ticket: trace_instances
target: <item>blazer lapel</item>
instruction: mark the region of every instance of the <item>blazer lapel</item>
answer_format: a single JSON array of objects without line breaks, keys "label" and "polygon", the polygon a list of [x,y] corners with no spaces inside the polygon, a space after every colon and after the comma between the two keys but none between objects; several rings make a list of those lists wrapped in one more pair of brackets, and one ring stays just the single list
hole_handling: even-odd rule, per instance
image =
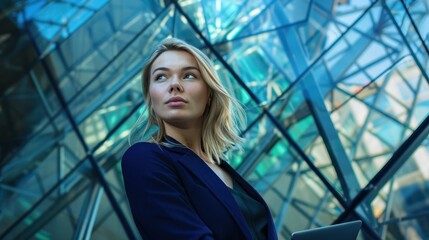
[{"label": "blazer lapel", "polygon": [[183,156],[180,162],[183,165],[206,185],[207,187],[225,208],[229,211],[231,215],[240,227],[240,228],[246,237],[247,240],[252,238],[245,219],[241,212],[239,207],[226,185],[222,181],[207,165],[203,160],[198,157],[195,153],[188,149],[185,149],[189,152]]},{"label": "blazer lapel", "polygon": [[[246,221],[238,205],[226,185],[222,181],[210,168],[207,164],[192,151],[185,147],[172,137],[166,135],[165,139],[169,142],[174,144],[176,146],[170,147],[165,147],[166,150],[175,152],[181,155],[179,162],[181,164],[194,174],[196,178],[200,179],[220,202],[230,213],[233,218],[237,223],[247,239],[252,239],[252,237]],[[264,205],[267,212],[268,220],[268,239],[277,239],[273,221],[268,207],[263,199],[229,164],[222,160],[220,167],[227,171],[233,179],[237,181],[249,195]]]}]

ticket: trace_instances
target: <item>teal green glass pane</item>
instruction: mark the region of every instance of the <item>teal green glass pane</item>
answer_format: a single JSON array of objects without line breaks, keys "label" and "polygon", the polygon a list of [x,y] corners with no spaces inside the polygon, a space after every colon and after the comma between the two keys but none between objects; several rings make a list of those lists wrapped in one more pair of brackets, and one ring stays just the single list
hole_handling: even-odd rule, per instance
[{"label": "teal green glass pane", "polygon": [[[120,123],[133,109],[135,105],[143,101],[143,95],[141,92],[141,82],[140,75],[137,75],[126,83],[124,87],[115,92],[107,101],[100,106],[79,125],[79,128],[83,135],[88,146],[93,147],[103,140],[110,131]],[[128,135],[125,129],[127,127],[131,128],[133,126],[123,126],[114,138],[115,138],[119,135]],[[113,142],[109,143],[113,145]]]},{"label": "teal green glass pane", "polygon": [[[38,46],[41,52],[47,52],[53,49],[52,43],[60,41],[67,38],[76,31],[90,19],[94,15],[96,10],[106,5],[107,0],[98,1],[97,5],[91,4],[91,0],[86,5],[82,2],[80,3],[74,2],[70,3],[66,2],[50,2],[44,5],[33,15],[31,23],[34,28],[33,32]],[[92,9],[87,9],[91,6],[96,8]]]},{"label": "teal green glass pane", "polygon": [[185,16],[180,13],[180,11],[175,8],[174,17],[171,17],[175,20],[170,23],[172,24],[171,28],[175,38],[178,38],[204,51],[203,47],[205,46],[205,45],[201,38],[189,24],[188,20],[185,17]]},{"label": "teal green glass pane", "polygon": [[84,9],[80,9],[75,15],[70,18],[70,23],[66,28],[61,31],[61,34],[63,38],[67,38],[68,37],[74,32],[85,22],[93,16],[94,12],[89,10]]},{"label": "teal green glass pane", "polygon": [[[214,65],[216,70],[223,85],[231,96],[237,100],[244,110],[246,115],[247,120],[247,124],[251,124],[262,112],[261,107],[254,101],[246,90],[239,85],[237,81],[227,69],[218,61],[214,59]],[[246,126],[240,126],[240,128],[243,132],[246,128]]]},{"label": "teal green glass pane", "polygon": [[[97,144],[98,148],[94,149],[94,154],[97,159],[102,162],[107,160],[112,161],[116,160],[118,161],[122,158],[122,154],[124,153],[126,148],[131,144],[145,139],[152,133],[142,136],[143,125],[138,127],[132,132],[131,131],[138,118],[143,114],[143,119],[146,119],[147,114],[146,107],[143,105],[128,118],[116,131],[111,133],[110,137],[108,138],[100,145]],[[113,160],[106,157],[113,154],[117,154]]]},{"label": "teal green glass pane", "polygon": [[306,1],[293,0],[295,1],[275,1],[262,3],[249,14],[248,15],[249,20],[244,22],[242,26],[238,26],[236,31],[233,31],[227,35],[227,39],[231,40],[235,38],[240,38],[258,33],[264,32],[295,25],[306,21],[309,14],[311,3]]},{"label": "teal green glass pane", "polygon": [[[84,4],[85,4],[86,7],[94,10],[99,9],[105,5],[107,1],[103,1],[91,0],[87,1],[83,0],[80,1]],[[73,3],[75,1],[73,0],[67,0]]]},{"label": "teal green glass pane", "polygon": [[[3,199],[2,206],[3,217],[0,221],[0,232],[4,231],[9,227],[45,195],[47,191],[53,187],[58,181],[66,175],[74,168],[75,164],[81,161],[84,157],[85,153],[75,133],[65,128],[60,132],[54,124],[44,125],[42,130],[33,136],[29,142],[20,148],[14,157],[2,168],[6,170],[2,174],[2,190],[8,197]],[[6,199],[13,199],[13,201],[6,201]],[[68,123],[63,120],[63,125]],[[33,217],[28,218],[33,220]]]},{"label": "teal green glass pane", "polygon": [[[201,1],[197,0],[193,1],[182,0],[178,1],[181,7],[197,26],[199,30],[203,33],[206,38],[212,42],[218,42],[226,39],[230,40],[234,36],[244,27],[250,23],[253,18],[259,14],[261,10],[266,4],[264,1],[232,1],[228,2],[213,0],[205,0]],[[229,39],[228,36],[232,36]]]},{"label": "teal green glass pane", "polygon": [[[105,177],[112,192],[121,210],[129,224],[135,236],[140,236],[136,227],[130,211],[127,198],[124,190],[122,177],[121,164],[120,160],[125,150],[129,145],[123,140],[119,147],[116,146],[104,157],[108,160],[99,160],[105,168],[106,173]],[[128,238],[118,217],[106,195],[107,194],[102,193],[97,211],[97,216],[94,223],[94,227],[90,238],[99,239],[108,239],[112,238],[117,239],[126,239]]]},{"label": "teal green glass pane", "polygon": [[38,21],[51,23],[53,29],[46,27],[41,31],[46,39],[52,39],[60,28],[62,21],[66,21],[74,15],[78,10],[78,8],[74,7],[67,3],[55,2],[51,2],[46,4],[43,8],[39,10],[37,14],[33,16],[33,20]]},{"label": "teal green glass pane", "polygon": [[[85,199],[90,192],[88,186],[88,190],[81,189],[81,193],[74,196],[68,201],[62,200],[65,198],[61,198],[55,199],[58,201],[56,205],[51,206],[50,209],[43,213],[44,215],[49,216],[54,213],[53,217],[46,219],[46,217],[41,216],[32,223],[35,224],[46,220],[46,224],[33,235],[31,239],[47,239],[45,240],[54,239],[58,239],[65,238],[72,239],[75,231],[76,231],[75,219],[79,219],[80,212],[85,208]],[[27,228],[27,230],[25,230],[16,238],[18,239],[24,234],[31,228]],[[66,202],[67,206],[63,206],[63,202]]]},{"label": "teal green glass pane", "polygon": [[244,133],[243,137],[245,140],[242,146],[242,150],[238,150],[227,153],[230,160],[230,164],[234,167],[238,167],[242,164],[251,163],[257,160],[264,151],[269,150],[270,144],[269,142],[274,135],[274,127],[270,121],[264,116],[254,125]]},{"label": "teal green glass pane", "polygon": [[297,155],[295,151],[290,145],[281,135],[268,118],[264,117],[244,135],[246,140],[243,146],[243,151],[234,151],[229,153],[231,163],[265,199],[269,205],[275,221],[280,227],[280,233],[282,237],[288,238],[291,232],[304,229],[311,227],[330,224],[342,211],[341,207],[314,173],[309,168],[307,164]]},{"label": "teal green glass pane", "polygon": [[[298,78],[296,69],[290,67],[296,54],[304,54],[301,71],[311,66],[308,72],[315,78],[325,106],[331,117],[347,156],[353,160],[352,166],[361,186],[365,185],[386,163],[400,146],[427,116],[429,108],[427,70],[428,7],[425,1],[298,1],[216,1],[180,0],[179,4],[210,43],[259,99],[255,102],[223,66],[216,61],[216,69],[230,92],[244,105],[250,123],[260,115],[262,107],[268,107],[281,95],[280,101],[268,109],[333,186],[339,189],[329,155],[308,107],[299,85],[309,79],[308,75]],[[136,88],[132,101],[122,90],[139,71],[151,48],[166,36],[173,35],[185,39],[200,48],[205,46],[171,1],[111,1],[106,5],[97,0],[79,1],[66,0],[43,4],[28,1],[18,8],[13,8],[7,17],[22,22],[24,17],[29,31],[42,53],[54,53],[43,58],[67,101],[77,122],[92,127],[85,135],[94,135],[99,128],[100,137],[95,139],[90,146],[95,146],[124,118],[141,96],[141,90]],[[280,238],[289,239],[291,231],[330,224],[343,210],[328,192],[273,125],[267,117],[262,117],[256,125],[248,130],[243,152],[234,152],[229,160],[268,200],[279,226]],[[31,125],[33,139],[23,138],[26,143],[2,169],[2,218],[0,222],[0,232],[13,223],[86,155],[59,104],[43,69],[34,67],[34,72],[53,115],[48,119],[38,98],[36,108],[13,109],[2,106],[2,110],[20,114],[24,119],[9,127],[19,132]],[[383,239],[428,239],[427,216],[427,139],[409,161],[370,203],[360,207],[373,214],[371,224]],[[127,146],[127,136],[138,115],[144,110],[144,105],[95,151],[96,159],[107,172],[108,181],[123,210],[130,217],[121,188],[119,161]],[[108,202],[103,199],[101,214],[93,230],[93,238],[106,238],[108,229],[113,228],[115,237],[126,238]],[[46,225],[33,233],[30,237],[42,239],[53,237],[64,224],[66,238],[70,238],[74,227],[60,210]],[[39,224],[55,205],[50,202],[33,212],[6,237],[13,239]],[[66,24],[57,17],[50,22],[30,21],[45,12],[45,8],[55,4],[69,5],[74,4],[70,11],[76,11],[71,15],[65,11]],[[15,82],[13,101],[34,100],[29,82]],[[57,191],[76,199],[83,195],[72,193],[82,177],[75,177]],[[297,36],[295,48],[285,49],[291,36],[284,33],[292,33]],[[72,214],[67,215],[75,220],[80,210],[78,204],[70,203]],[[92,169],[88,166],[78,170],[90,179]],[[373,2],[374,6],[356,24],[356,21]],[[49,200],[57,203],[62,201],[58,194]],[[403,3],[408,8],[410,16],[406,13]],[[53,38],[45,39],[46,32]],[[47,21],[51,15],[43,15]],[[410,15],[416,25],[412,26]],[[298,85],[289,90],[299,80]]]},{"label": "teal green glass pane", "polygon": [[308,108],[307,101],[302,92],[301,88],[297,86],[290,89],[288,93],[283,96],[280,100],[270,107],[269,111],[282,126],[308,157],[323,174],[331,184],[331,185],[335,187],[339,193],[343,194],[343,191],[339,185],[337,174],[332,164],[331,158],[328,153],[324,142],[321,137],[312,114]]},{"label": "teal green glass pane", "polygon": [[205,14],[204,10],[202,6],[202,1],[200,0],[194,0],[190,1],[186,0],[180,0],[178,1],[183,10],[192,21],[206,38],[210,37],[209,36],[208,32],[208,28],[204,14]]},{"label": "teal green glass pane", "polygon": [[[95,108],[101,104],[106,99],[100,99],[99,93],[112,94],[124,85],[131,78],[141,73],[141,67],[155,45],[172,33],[168,27],[173,20],[168,13],[174,13],[174,9],[170,8],[163,12],[163,14],[159,15],[153,25],[152,25],[136,36],[127,48],[123,51],[119,48],[114,48],[112,55],[109,50],[105,55],[111,57],[114,61],[108,62],[108,65],[101,67],[101,66],[91,69],[91,64],[85,65],[86,60],[91,61],[91,57],[87,58],[79,67],[81,71],[77,71],[80,77],[78,82],[72,83],[76,86],[75,91],[79,94],[74,96],[70,104],[70,108],[73,114],[79,119],[85,118],[88,112],[91,108]],[[111,48],[110,44],[101,44],[100,49]],[[125,46],[125,42],[117,41],[121,46]],[[116,42],[115,37],[111,40]],[[128,38],[128,41],[132,40]]]},{"label": "teal green glass pane", "polygon": [[[258,191],[265,191],[270,185],[270,181],[274,180],[276,174],[292,161],[296,154],[290,152],[289,146],[279,137],[277,130],[267,117],[263,116],[255,125],[246,131],[246,134],[243,135],[245,141],[242,146],[243,150],[234,151],[229,153],[231,157],[231,164],[234,167],[239,169]],[[251,166],[248,165],[252,162]]]},{"label": "teal green glass pane", "polygon": [[28,21],[32,19],[35,15],[37,15],[39,10],[43,8],[45,5],[45,1],[39,1],[35,2],[27,2],[24,8],[21,8],[22,13],[17,16],[14,17],[18,18],[16,20],[17,22],[20,27],[23,27],[24,23],[28,23]]},{"label": "teal green glass pane", "polygon": [[[127,198],[124,191],[121,166],[121,160],[124,153],[129,147],[128,137],[129,131],[141,112],[141,110],[139,110],[122,125],[111,137],[106,140],[104,144],[100,146],[95,153],[96,160],[103,170],[105,179],[110,190],[113,194],[115,200],[119,205],[120,210],[125,216],[126,220],[134,233],[134,236],[139,236],[139,234],[133,220],[130,212]],[[112,238],[119,239],[128,238],[124,231],[123,226],[112,206],[110,201],[103,192],[96,210],[97,214],[91,234],[92,238],[101,239]]]},{"label": "teal green glass pane", "polygon": [[282,93],[290,84],[294,80],[294,75],[288,58],[284,51],[285,50],[280,42],[279,36],[267,34],[243,40],[216,45],[216,50],[222,55],[224,59],[240,77],[240,78],[258,99],[262,103],[268,103],[272,101]]},{"label": "teal green glass pane", "polygon": [[[91,234],[91,238],[98,239],[128,239],[127,234],[126,234],[122,225],[105,194],[103,194],[100,201],[100,205],[98,209],[97,214]],[[121,209],[127,209],[127,201],[123,201],[121,205]]]},{"label": "teal green glass pane", "polygon": [[[20,168],[14,167],[10,163],[5,165],[4,168],[9,168],[11,169],[3,174],[2,185],[2,192],[6,195],[13,197],[14,201],[2,201],[2,217],[0,220],[0,232],[2,233],[17,220],[36,203],[39,199],[43,197],[44,191],[44,187],[51,187],[53,182],[57,181],[58,174],[54,173],[52,176],[52,169],[56,170],[60,163],[56,161],[58,149],[55,146],[55,142],[47,142],[47,146],[52,150],[37,152],[37,146],[28,145],[19,152],[24,154],[33,152],[35,153],[27,158],[19,158],[13,159],[15,162],[21,160],[22,162]],[[42,168],[34,170],[36,174],[27,177],[27,181],[15,183],[14,179],[22,178],[26,171],[33,169],[36,164],[40,164]],[[40,173],[45,173],[41,176],[46,176],[45,174],[50,173],[51,180],[46,179],[45,178],[41,186],[36,184]],[[44,167],[49,167],[47,172],[44,172]]]},{"label": "teal green glass pane", "polygon": [[113,212],[109,212],[102,216],[100,216],[104,218],[102,220],[100,219],[97,227],[91,235],[95,238],[103,239],[101,238],[108,238],[112,237],[117,238],[127,238],[127,236],[123,229],[121,225],[121,223],[117,217]]},{"label": "teal green glass pane", "polygon": [[[79,165],[73,165],[74,170],[63,176],[50,176],[53,181],[64,180],[61,184],[53,187],[49,186],[45,190],[42,186],[41,190],[43,194],[44,200],[39,204],[32,211],[27,213],[36,202],[30,199],[17,195],[11,206],[3,209],[12,214],[17,214],[19,209],[25,208],[26,217],[5,236],[5,239],[29,239],[34,237],[38,237],[51,239],[71,238],[74,230],[75,224],[73,219],[77,218],[83,205],[82,201],[83,199],[82,194],[86,193],[92,179],[93,172],[88,161],[86,160]],[[40,187],[36,179],[29,183],[28,189]],[[50,177],[44,176],[45,181]],[[13,223],[16,219],[14,219],[9,224]],[[20,213],[19,217],[23,216]],[[15,215],[16,218],[19,216]]]},{"label": "teal green glass pane", "polygon": [[242,10],[243,6],[247,4],[245,0],[240,0],[238,1],[232,1],[228,2],[220,1],[202,1],[202,10],[204,14],[205,22],[208,31],[209,37],[212,41],[222,38],[228,30],[230,30],[232,26],[236,27],[237,22],[237,18],[240,14]]},{"label": "teal green glass pane", "polygon": [[[113,80],[118,78],[119,72],[124,78],[129,71],[137,66],[141,66],[146,53],[141,56],[141,50],[146,44],[141,45],[142,42],[149,44],[147,40],[148,36],[141,32],[156,16],[147,9],[143,12],[133,12],[134,15],[120,15],[116,16],[120,21],[121,25],[119,25],[114,28],[111,17],[114,11],[110,8],[103,8],[103,12],[99,12],[96,17],[92,19],[66,40],[59,45],[62,57],[60,60],[69,71],[64,74],[58,74],[57,80],[67,100],[77,97],[76,94],[86,94],[81,91],[89,92],[104,86],[110,86],[115,83]],[[93,94],[87,92],[86,101],[89,101]],[[115,6],[119,8],[124,6]],[[138,38],[136,34],[140,34]]]}]

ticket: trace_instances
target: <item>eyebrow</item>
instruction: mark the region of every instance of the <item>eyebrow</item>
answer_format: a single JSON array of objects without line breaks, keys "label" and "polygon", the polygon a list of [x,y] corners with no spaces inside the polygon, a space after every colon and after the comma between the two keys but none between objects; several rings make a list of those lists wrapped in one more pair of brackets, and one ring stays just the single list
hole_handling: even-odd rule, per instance
[{"label": "eyebrow", "polygon": [[[198,68],[194,66],[189,66],[182,68],[182,71],[185,70],[198,70],[196,71],[200,72],[199,68]],[[170,69],[165,67],[159,67],[155,69],[154,69],[152,73],[153,74],[157,71],[170,71]]]}]

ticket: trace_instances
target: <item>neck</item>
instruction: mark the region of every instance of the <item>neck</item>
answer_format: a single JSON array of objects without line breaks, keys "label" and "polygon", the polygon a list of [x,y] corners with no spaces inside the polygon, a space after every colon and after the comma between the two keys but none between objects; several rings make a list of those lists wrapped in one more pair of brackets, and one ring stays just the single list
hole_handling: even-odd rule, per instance
[{"label": "neck", "polygon": [[203,152],[202,147],[202,132],[201,127],[197,127],[181,128],[167,124],[164,124],[166,133],[167,135],[172,137],[191,150],[199,156],[205,161],[207,160],[206,154]]}]

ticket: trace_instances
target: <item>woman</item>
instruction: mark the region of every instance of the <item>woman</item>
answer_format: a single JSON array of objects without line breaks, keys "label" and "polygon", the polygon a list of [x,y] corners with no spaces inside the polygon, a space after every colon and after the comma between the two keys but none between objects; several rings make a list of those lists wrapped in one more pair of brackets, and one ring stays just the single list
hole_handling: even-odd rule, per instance
[{"label": "woman", "polygon": [[242,140],[238,135],[240,120],[243,112],[235,100],[230,96],[222,85],[208,57],[196,48],[178,39],[171,38],[165,40],[156,48],[143,70],[143,91],[148,110],[148,120],[144,125],[141,116],[134,129],[146,125],[141,137],[154,127],[158,128],[148,141],[133,144],[125,153],[122,160],[122,168],[125,187],[132,214],[139,232],[144,239],[277,239],[275,229],[269,209],[260,195],[227,163],[222,159],[222,155],[226,150],[234,146]]}]

